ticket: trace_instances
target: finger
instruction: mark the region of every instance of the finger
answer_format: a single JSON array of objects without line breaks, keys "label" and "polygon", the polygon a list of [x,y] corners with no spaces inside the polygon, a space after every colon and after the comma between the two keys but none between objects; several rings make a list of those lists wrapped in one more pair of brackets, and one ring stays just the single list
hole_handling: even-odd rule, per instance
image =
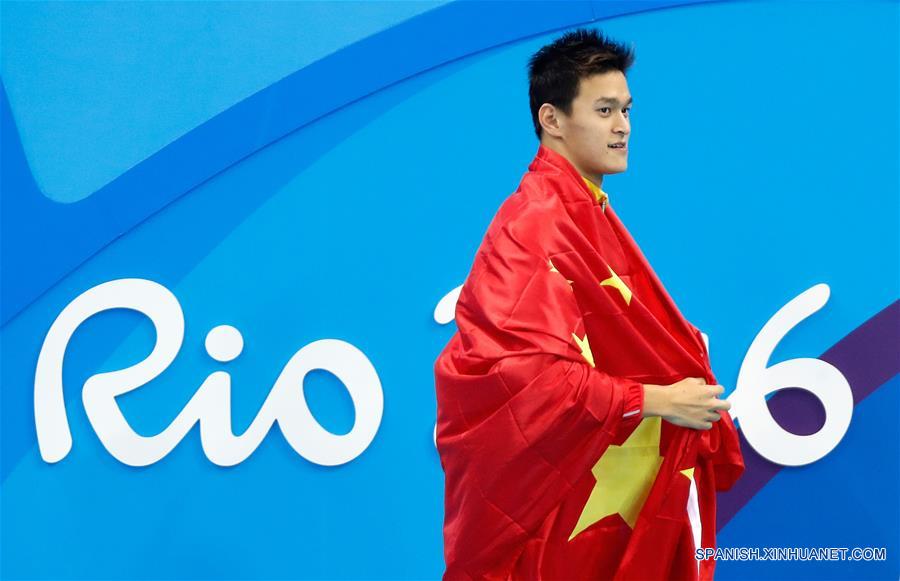
[{"label": "finger", "polygon": [[703,430],[709,430],[713,427],[711,422],[701,422],[700,427],[698,427],[698,429]]},{"label": "finger", "polygon": [[723,386],[716,384],[715,384],[711,386],[713,390],[712,393],[716,395],[722,394],[725,391]]},{"label": "finger", "polygon": [[723,410],[723,411],[731,409],[731,404],[729,401],[720,399],[713,399],[712,404],[709,410]]},{"label": "finger", "polygon": [[691,377],[693,378],[689,378],[694,382],[701,385],[705,385],[706,383],[705,379],[700,377]]},{"label": "finger", "polygon": [[722,416],[717,412],[711,412],[711,413],[707,415],[706,420],[712,422],[718,421],[720,420]]}]

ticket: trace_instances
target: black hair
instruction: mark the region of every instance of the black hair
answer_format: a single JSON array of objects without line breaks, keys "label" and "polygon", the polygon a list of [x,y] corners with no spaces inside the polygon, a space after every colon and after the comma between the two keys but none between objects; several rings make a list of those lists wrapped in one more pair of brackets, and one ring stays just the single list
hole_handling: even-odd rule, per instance
[{"label": "black hair", "polygon": [[542,129],[538,117],[538,111],[543,103],[549,103],[561,110],[567,115],[571,114],[573,100],[577,97],[580,79],[596,74],[600,74],[613,70],[619,70],[624,74],[634,62],[634,48],[615,42],[596,30],[582,28],[567,33],[551,43],[538,50],[531,58],[528,64],[530,106],[535,133],[540,141],[542,134]]}]

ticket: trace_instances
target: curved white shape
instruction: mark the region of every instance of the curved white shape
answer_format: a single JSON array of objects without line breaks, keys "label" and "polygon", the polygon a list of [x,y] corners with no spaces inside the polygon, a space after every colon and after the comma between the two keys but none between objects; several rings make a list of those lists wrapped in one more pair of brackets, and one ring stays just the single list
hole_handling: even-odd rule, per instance
[{"label": "curved white shape", "polygon": [[[818,284],[800,294],[779,310],[763,327],[752,343],[742,363],[734,393],[728,399],[732,402],[731,416],[740,419],[740,426],[748,442],[761,455],[771,461],[784,466],[799,466],[818,461],[836,447],[848,429],[853,411],[853,398],[850,385],[840,371],[827,362],[812,358],[800,358],[784,361],[767,367],[769,359],[776,346],[792,328],[824,306],[829,298],[830,290],[826,284]],[[773,418],[766,402],[767,394],[786,388],[799,388],[808,391],[820,400],[826,412],[825,424],[817,433],[810,435],[797,435],[783,429]]]},{"label": "curved white shape", "polygon": [[[280,428],[288,442],[296,451],[309,460],[318,464],[330,466],[346,463],[361,454],[373,440],[383,415],[383,390],[376,370],[364,353],[350,343],[335,339],[322,339],[306,345],[288,361],[275,383],[270,398],[264,405],[260,415],[271,409],[274,418],[276,413]],[[314,369],[322,369],[331,372],[343,382],[351,397],[356,416],[353,428],[346,435],[335,435],[322,428],[312,415],[301,392],[295,394],[307,373]]]},{"label": "curved white shape", "polygon": [[[346,463],[365,451],[377,432],[383,413],[383,392],[376,370],[364,353],[349,343],[333,339],[318,340],[300,349],[285,365],[255,419],[243,434],[234,435],[231,423],[231,376],[222,370],[211,373],[172,422],[159,434],[144,437],[133,430],[116,402],[116,397],[146,384],[163,372],[179,352],[184,332],[183,313],[175,296],[163,286],[144,279],[122,279],[95,286],[72,301],[52,324],[39,356],[35,381],[35,418],[41,455],[46,462],[58,462],[71,450],[72,440],[63,399],[62,364],[68,342],[79,325],[98,312],[118,308],[134,309],[148,316],[156,327],[157,341],[151,354],[138,364],[125,369],[93,375],[85,381],[82,397],[87,417],[104,447],[118,460],[130,466],[147,466],[164,458],[199,421],[201,442],[205,454],[215,465],[231,466],[241,462],[254,452],[276,421],[291,447],[310,462],[331,466]],[[328,370],[341,380],[352,398],[356,416],[353,428],[346,435],[335,435],[322,428],[309,409],[302,390],[305,374],[314,369]],[[213,357],[225,362],[239,355],[244,341],[235,327],[218,326],[208,334],[206,347]]]},{"label": "curved white shape", "polygon": [[463,284],[448,292],[445,296],[441,298],[434,310],[434,320],[440,324],[447,324],[454,320],[455,316],[455,309]]},{"label": "curved white shape", "polygon": [[86,381],[85,388],[95,378],[114,378],[119,384],[116,395],[133,390],[158,375],[173,361],[181,347],[184,333],[184,320],[182,311],[177,299],[167,288],[153,281],[142,279],[118,279],[98,285],[84,292],[65,307],[51,326],[40,351],[36,368],[34,390],[34,407],[37,438],[41,456],[47,462],[57,462],[67,455],[73,445],[65,407],[63,391],[63,360],[68,343],[76,330],[84,321],[101,312],[119,308],[138,311],[149,317],[155,328],[157,341],[149,356],[135,365],[118,371],[96,375]]}]

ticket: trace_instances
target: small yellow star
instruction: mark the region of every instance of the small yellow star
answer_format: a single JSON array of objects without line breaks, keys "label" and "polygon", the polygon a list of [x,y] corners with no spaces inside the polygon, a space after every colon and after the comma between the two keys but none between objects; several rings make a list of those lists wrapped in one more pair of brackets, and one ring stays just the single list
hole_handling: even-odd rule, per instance
[{"label": "small yellow star", "polygon": [[589,364],[593,367],[595,367],[594,359],[590,348],[587,334],[586,333],[583,339],[579,338],[574,332],[573,337],[580,349],[582,355]]},{"label": "small yellow star", "polygon": [[613,270],[608,264],[607,266],[612,276],[600,282],[600,284],[611,286],[619,290],[627,305],[630,305],[630,301],[632,297],[632,292],[623,281]]},{"label": "small yellow star", "polygon": [[693,476],[695,468],[696,467],[690,467],[692,468],[685,469],[680,471],[680,473],[687,477],[689,480],[693,480]]},{"label": "small yellow star", "polygon": [[606,517],[618,513],[627,524],[633,529],[640,511],[649,493],[663,460],[659,453],[659,446],[661,431],[661,419],[658,415],[642,419],[630,436],[622,445],[610,445],[591,470],[596,483],[568,540],[570,541],[582,531]]},{"label": "small yellow star", "polygon": [[[548,264],[550,268],[550,272],[555,272],[561,274],[556,268],[553,264],[551,259],[548,259]],[[574,281],[566,279],[566,281],[570,286],[574,283],[572,282]]]}]

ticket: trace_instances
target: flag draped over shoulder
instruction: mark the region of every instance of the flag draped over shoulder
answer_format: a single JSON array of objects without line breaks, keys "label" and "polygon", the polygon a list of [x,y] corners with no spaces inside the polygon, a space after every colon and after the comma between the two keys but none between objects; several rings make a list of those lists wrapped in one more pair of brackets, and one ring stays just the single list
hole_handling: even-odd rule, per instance
[{"label": "flag draped over shoulder", "polygon": [[707,431],[682,428],[656,417],[642,418],[644,383],[668,385],[690,376],[716,384],[700,332],[685,320],[610,205],[603,208],[583,178],[563,156],[541,144],[517,191],[504,202],[488,229],[456,304],[457,331],[434,364],[438,405],[437,443],[446,482],[444,530],[447,579],[712,579],[714,561],[695,561],[694,546],[715,547],[715,491],[729,489],[744,469],[735,427],[727,413]]}]

